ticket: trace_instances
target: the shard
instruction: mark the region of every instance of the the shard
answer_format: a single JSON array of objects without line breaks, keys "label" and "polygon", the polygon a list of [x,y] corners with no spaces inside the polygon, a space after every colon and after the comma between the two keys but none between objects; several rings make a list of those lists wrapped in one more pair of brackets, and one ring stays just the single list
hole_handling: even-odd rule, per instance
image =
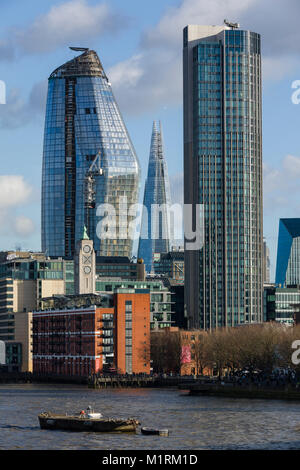
[{"label": "the shard", "polygon": [[[132,256],[132,240],[123,232],[121,237],[119,227],[120,203],[125,195],[128,206],[137,203],[140,171],[137,157],[119,109],[113,94],[111,85],[95,51],[76,48],[81,54],[56,69],[49,77],[44,142],[42,189],[42,249],[48,256],[61,256],[72,258],[74,254],[76,243],[81,237],[85,225],[89,236],[94,242],[94,248],[99,256]],[[108,214],[97,210],[105,204],[110,204],[115,210],[115,219],[111,223],[112,230],[107,226],[105,237],[101,231],[101,220]],[[134,214],[129,217],[128,224],[135,218]]]},{"label": "the shard", "polygon": [[165,253],[170,251],[171,242],[170,213],[169,209],[171,205],[169,182],[167,167],[164,154],[161,122],[158,126],[154,120],[151,141],[150,152],[147,179],[146,177],[143,205],[143,210],[141,226],[141,232],[139,241],[138,258],[144,259],[145,267],[147,272],[153,272],[154,253]]}]

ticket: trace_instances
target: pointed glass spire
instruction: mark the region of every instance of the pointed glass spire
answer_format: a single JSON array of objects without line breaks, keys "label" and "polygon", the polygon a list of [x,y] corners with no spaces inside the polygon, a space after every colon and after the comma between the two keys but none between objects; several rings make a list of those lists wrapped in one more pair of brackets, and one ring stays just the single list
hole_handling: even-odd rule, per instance
[{"label": "pointed glass spire", "polygon": [[144,259],[147,272],[151,272],[153,267],[153,257],[154,253],[164,253],[170,251],[170,225],[169,210],[171,203],[168,173],[166,162],[164,156],[162,132],[162,127],[160,121],[158,125],[154,120],[151,141],[149,161],[147,178],[145,184],[144,203],[138,253],[138,258]]}]

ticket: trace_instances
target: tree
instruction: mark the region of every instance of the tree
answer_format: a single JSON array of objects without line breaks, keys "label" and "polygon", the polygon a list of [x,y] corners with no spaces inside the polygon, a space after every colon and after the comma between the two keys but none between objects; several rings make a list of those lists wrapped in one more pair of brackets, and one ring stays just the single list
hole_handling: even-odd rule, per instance
[{"label": "tree", "polygon": [[193,352],[194,356],[193,358],[195,363],[196,375],[203,375],[204,369],[211,366],[211,361],[210,357],[208,353],[208,343],[209,341],[207,332],[203,331],[203,332],[196,334],[195,337]]},{"label": "tree", "polygon": [[207,348],[207,354],[211,362],[218,372],[218,376],[221,377],[226,364],[228,361],[228,355],[226,337],[226,331],[227,330],[223,329],[212,331],[214,332],[208,335]]},{"label": "tree", "polygon": [[179,331],[171,331],[167,328],[157,331],[151,332],[151,358],[153,362],[153,371],[160,373],[167,373],[171,372],[180,373],[181,363],[181,336]]}]

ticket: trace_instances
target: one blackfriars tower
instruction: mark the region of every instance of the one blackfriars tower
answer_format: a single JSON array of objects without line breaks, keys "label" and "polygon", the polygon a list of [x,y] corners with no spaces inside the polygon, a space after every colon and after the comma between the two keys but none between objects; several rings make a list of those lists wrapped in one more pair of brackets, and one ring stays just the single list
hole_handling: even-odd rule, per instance
[{"label": "one blackfriars tower", "polygon": [[202,210],[203,246],[199,249],[187,249],[187,238],[185,244],[185,301],[190,327],[208,329],[262,321],[263,257],[262,196],[262,131],[261,108],[262,102],[261,79],[261,46],[260,35],[253,32],[240,30],[239,25],[226,22],[223,26],[208,26],[188,25],[183,31],[184,117],[184,203],[192,205],[195,219],[196,211]]},{"label": "one blackfriars tower", "polygon": [[[81,239],[85,226],[89,237],[93,241],[95,251],[101,256],[131,256],[132,240],[124,234],[124,227],[119,237],[120,208],[126,196],[128,206],[137,203],[140,170],[137,157],[115,99],[113,95],[111,86],[100,61],[95,51],[79,48],[71,48],[82,53],[58,68],[51,74],[49,79],[45,126],[42,183],[42,250],[50,256],[74,257],[76,242]],[[100,220],[108,219],[106,211],[97,212],[99,206],[104,208],[108,203],[115,208],[115,216],[111,226],[106,227],[106,237],[101,236]],[[127,221],[128,227],[135,216],[133,212]]]}]

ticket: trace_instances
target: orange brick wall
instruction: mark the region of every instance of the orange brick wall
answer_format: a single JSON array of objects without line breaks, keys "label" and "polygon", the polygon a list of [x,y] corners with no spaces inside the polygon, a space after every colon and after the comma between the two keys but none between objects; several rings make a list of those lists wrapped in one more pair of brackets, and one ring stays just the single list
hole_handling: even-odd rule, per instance
[{"label": "orange brick wall", "polygon": [[150,373],[150,293],[137,293],[133,294],[125,293],[117,293],[114,300],[115,308],[115,360],[116,368],[122,373],[126,373],[126,363],[125,326],[125,311],[126,301],[132,301],[132,373]]}]

